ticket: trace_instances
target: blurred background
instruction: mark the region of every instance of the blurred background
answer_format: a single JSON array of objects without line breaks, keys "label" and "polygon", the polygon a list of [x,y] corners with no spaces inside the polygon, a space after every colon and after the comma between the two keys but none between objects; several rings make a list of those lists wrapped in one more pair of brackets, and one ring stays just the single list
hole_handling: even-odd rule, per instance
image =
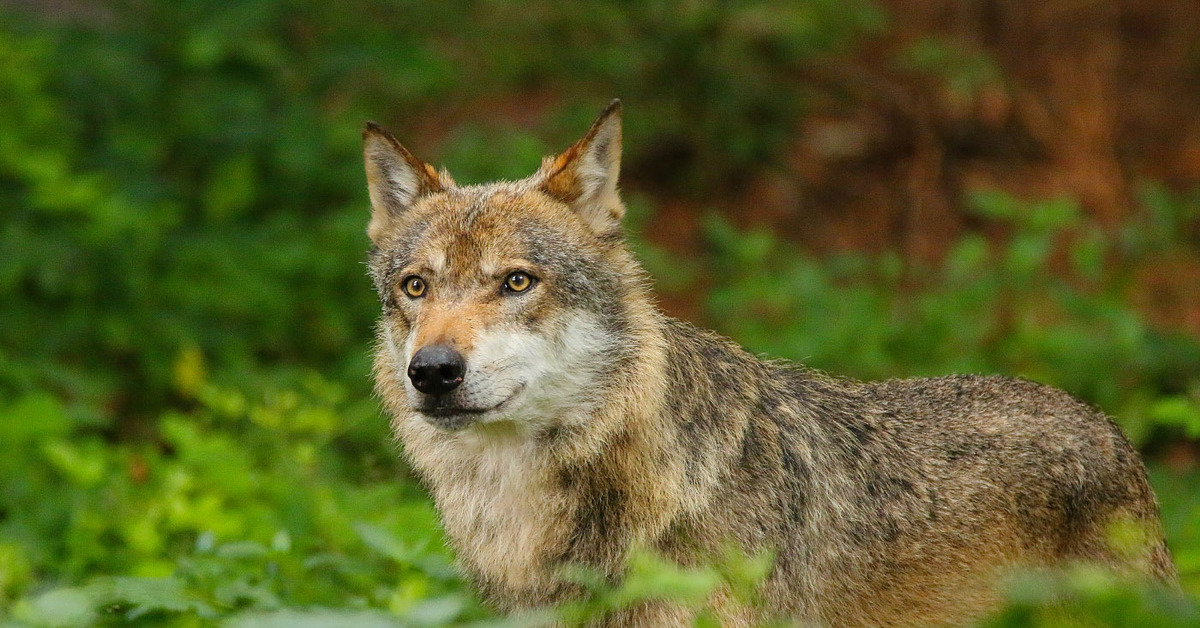
[{"label": "blurred background", "polygon": [[[625,101],[624,187],[632,237],[668,312],[731,335],[749,348],[841,374],[870,378],[962,372],[1015,374],[1062,387],[1113,415],[1148,458],[1189,602],[1117,585],[1090,571],[1062,581],[1016,584],[996,625],[1060,625],[1064,598],[1092,625],[1198,625],[1200,585],[1200,5],[1190,0],[1005,2],[1001,0],[611,1],[268,1],[0,0],[0,625],[496,625],[453,572],[430,504],[405,468],[369,388],[369,350],[377,304],[365,274],[367,204],[359,132],[368,118],[386,125],[415,153],[467,183],[524,176],[575,139],[613,96]],[[690,595],[708,581],[689,571],[650,581],[638,595]],[[591,602],[598,609],[615,599],[601,590]]]}]

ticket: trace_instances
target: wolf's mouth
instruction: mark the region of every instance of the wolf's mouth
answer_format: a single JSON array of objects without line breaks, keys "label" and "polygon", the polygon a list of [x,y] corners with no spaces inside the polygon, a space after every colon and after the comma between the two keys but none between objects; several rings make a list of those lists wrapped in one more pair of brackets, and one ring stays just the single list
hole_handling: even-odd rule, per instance
[{"label": "wolf's mouth", "polygon": [[498,403],[490,407],[481,408],[473,407],[465,407],[454,404],[451,399],[444,397],[431,397],[423,404],[416,409],[424,415],[431,418],[441,418],[461,416],[475,416],[501,410],[508,405],[524,391],[525,385],[521,384],[507,397]]}]

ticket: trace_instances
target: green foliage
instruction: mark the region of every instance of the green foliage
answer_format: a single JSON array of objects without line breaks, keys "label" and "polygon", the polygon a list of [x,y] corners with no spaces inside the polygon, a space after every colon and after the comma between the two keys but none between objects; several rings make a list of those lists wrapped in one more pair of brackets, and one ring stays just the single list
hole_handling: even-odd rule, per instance
[{"label": "green foliage", "polygon": [[1000,83],[1002,79],[998,64],[991,58],[974,48],[940,37],[928,37],[916,41],[901,54],[900,61],[903,67],[938,77],[947,90],[953,95],[961,97],[973,97],[984,87],[990,86]]},{"label": "green foliage", "polygon": [[[778,156],[811,91],[794,76],[807,62],[848,51],[885,21],[869,0],[521,3],[250,0],[233,3],[116,0],[53,20],[0,10],[0,296],[0,623],[17,625],[520,626],[555,617],[576,624],[632,604],[667,598],[699,610],[699,625],[716,625],[706,595],[719,588],[739,604],[754,605],[754,586],[769,569],[769,557],[729,555],[689,569],[639,553],[626,580],[614,585],[580,573],[588,594],[577,603],[517,621],[489,617],[452,569],[431,504],[404,469],[369,390],[368,339],[378,308],[364,274],[366,206],[357,133],[370,117],[427,140],[452,126],[440,146],[418,151],[467,182],[527,174],[544,154],[566,145],[613,95],[629,101],[627,170],[697,194],[709,193]],[[799,254],[768,233],[740,232],[713,218],[708,260],[679,260],[651,247],[644,254],[664,290],[692,290],[697,277],[714,276],[705,310],[712,324],[761,352],[797,358],[832,371],[869,377],[978,371],[1017,373],[1064,386],[1114,413],[1140,444],[1200,434],[1200,351],[1195,340],[1154,329],[1123,297],[1130,278],[1113,259],[1145,259],[1192,246],[1182,235],[1196,223],[1199,199],[1147,182],[1140,197],[1148,216],[1113,240],[1089,229],[1069,199],[1024,203],[993,192],[972,199],[976,213],[1011,234],[1002,246],[968,235],[937,268],[911,267],[892,255],[816,260]],[[1013,589],[1014,604],[996,625],[1053,625],[1065,599],[1102,625],[1180,625],[1195,618],[1195,606],[1084,574]],[[1155,470],[1169,535],[1189,593],[1200,593],[1200,478]],[[992,62],[932,39],[916,45],[902,61],[966,92],[1000,79]],[[496,123],[490,113],[515,99],[549,139]],[[645,218],[652,202],[636,198],[631,218]]]},{"label": "green foliage", "polygon": [[1065,198],[1027,204],[994,191],[975,195],[971,204],[979,215],[1010,228],[1006,243],[997,246],[974,234],[962,239],[939,268],[911,267],[890,254],[871,259],[853,255],[824,261],[804,256],[764,231],[740,232],[718,217],[709,219],[707,231],[712,248],[709,266],[723,281],[710,288],[706,311],[709,321],[755,351],[791,358],[831,372],[869,378],[958,373],[1009,373],[1062,387],[1114,414],[1134,441],[1143,444],[1158,435],[1195,434],[1200,420],[1200,342],[1191,336],[1154,329],[1124,295],[1128,278],[1112,255],[1121,243],[1110,242],[1080,222],[1078,208]]},{"label": "green foliage", "polygon": [[[341,134],[313,132],[330,129],[311,90],[280,92],[258,88],[255,77],[279,81],[265,58],[233,75],[199,73],[174,45],[184,46],[187,36],[158,40],[187,25],[187,16],[174,14],[175,23],[157,19],[155,34],[64,32],[43,40],[0,30],[0,50],[10,49],[0,83],[13,83],[21,101],[9,109],[32,112],[0,146],[0,203],[13,208],[0,228],[0,291],[20,297],[0,330],[0,391],[11,394],[36,388],[50,390],[73,403],[72,410],[101,421],[111,409],[141,413],[162,404],[169,393],[172,357],[183,346],[200,346],[228,377],[265,376],[262,367],[297,361],[327,364],[332,371],[361,372],[365,367],[361,338],[373,312],[373,300],[361,273],[363,210],[347,184],[355,178],[356,131],[349,125]],[[96,59],[99,67],[68,62],[65,57]],[[325,167],[318,155],[340,155]]]},{"label": "green foliage", "polygon": [[[375,304],[360,265],[367,247],[358,130],[368,117],[419,129],[445,105],[491,99],[516,87],[580,94],[552,124],[563,147],[614,94],[624,96],[642,112],[629,124],[630,161],[658,161],[654,146],[691,159],[692,187],[708,190],[717,177],[772,158],[795,118],[803,86],[776,78],[807,59],[851,46],[854,34],[878,27],[882,16],[869,2],[814,2],[787,8],[763,2],[633,3],[420,3],[359,0],[336,4],[293,1],[147,3],[125,0],[109,3],[77,21],[51,25],[17,14],[5,15],[0,33],[0,105],[10,112],[0,124],[0,204],[11,209],[0,229],[0,291],[20,297],[0,329],[0,393],[49,389],[95,421],[143,416],[169,401],[170,360],[181,347],[198,346],[224,381],[279,380],[295,364],[317,364],[335,378],[359,382]],[[531,173],[548,147],[531,136],[485,125],[460,129],[449,138],[440,155],[467,181]],[[487,54],[470,53],[485,41]]]},{"label": "green foliage", "polygon": [[[309,373],[298,388],[247,393],[194,381],[196,395],[187,411],[167,410],[159,420],[162,443],[109,443],[90,426],[72,419],[59,402],[46,395],[29,396],[0,410],[0,471],[9,479],[0,492],[2,566],[0,570],[0,599],[12,603],[13,618],[36,625],[76,625],[93,621],[156,621],[162,617],[233,618],[290,608],[387,609],[389,613],[354,613],[405,620],[405,625],[438,625],[479,615],[478,608],[450,567],[433,511],[411,483],[398,481],[385,425],[371,400],[348,399],[344,388]],[[37,579],[83,584],[43,591]]]},{"label": "green foliage", "polygon": [[644,548],[635,548],[630,558],[628,572],[619,585],[608,582],[600,575],[577,568],[567,575],[584,587],[587,593],[582,599],[564,604],[556,610],[557,619],[568,626],[585,626],[597,618],[608,617],[619,610],[664,601],[690,609],[695,613],[697,626],[718,626],[717,611],[710,603],[714,594],[721,594],[729,608],[757,608],[759,604],[755,589],[769,574],[774,559],[768,552],[751,557],[730,546],[722,555],[711,557],[708,563],[697,567],[682,567]]},{"label": "green foliage", "polygon": [[990,628],[1054,628],[1066,626],[1131,626],[1160,628],[1193,626],[1200,621],[1200,606],[1175,592],[1147,586],[1133,586],[1101,570],[1087,567],[1079,567],[1062,574],[1030,573],[1015,574],[1008,583],[1007,592],[1009,603],[1006,609],[982,624]]}]

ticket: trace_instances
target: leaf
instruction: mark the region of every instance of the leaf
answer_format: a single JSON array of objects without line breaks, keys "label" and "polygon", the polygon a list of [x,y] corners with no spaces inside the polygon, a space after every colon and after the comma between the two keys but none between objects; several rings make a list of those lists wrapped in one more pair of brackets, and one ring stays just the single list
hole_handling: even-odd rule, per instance
[{"label": "leaf", "polygon": [[181,349],[174,363],[174,383],[176,391],[189,398],[194,398],[206,379],[206,373],[203,354],[199,348],[193,345]]},{"label": "leaf", "polygon": [[356,522],[353,527],[363,542],[369,547],[379,553],[403,564],[410,564],[414,554],[413,550],[409,548],[382,529],[374,525],[364,522]]},{"label": "leaf", "polygon": [[97,443],[72,443],[62,439],[42,444],[41,451],[46,460],[74,484],[85,487],[95,487],[106,479],[107,469],[107,451],[102,449]]},{"label": "leaf", "polygon": [[52,396],[46,393],[37,392],[22,397],[11,405],[0,410],[0,442],[9,445],[44,439],[48,437],[66,435],[70,430],[70,422],[60,402]]},{"label": "leaf", "polygon": [[462,595],[451,595],[426,600],[415,605],[405,614],[405,618],[421,626],[445,626],[459,617],[467,606],[467,602]]},{"label": "leaf", "polygon": [[245,560],[261,558],[269,554],[270,550],[262,544],[251,541],[237,541],[220,545],[216,550],[216,555],[223,558],[227,558]]},{"label": "leaf", "polygon": [[1189,438],[1200,438],[1200,405],[1183,395],[1172,395],[1157,400],[1150,406],[1149,415],[1153,421],[1162,425],[1178,426],[1183,428]]},{"label": "leaf", "polygon": [[182,581],[176,578],[105,577],[93,580],[86,587],[98,606],[108,606],[123,603],[134,607],[125,614],[129,620],[153,612],[185,613],[193,612],[203,616],[211,616],[215,613],[207,604],[190,595],[186,590]]},{"label": "leaf", "polygon": [[1018,222],[1021,211],[1021,202],[1006,192],[993,189],[980,189],[969,192],[967,198],[967,209],[972,213],[978,216],[1004,222],[1014,223]]},{"label": "leaf", "polygon": [[405,624],[387,614],[376,611],[354,611],[326,609],[290,610],[244,613],[233,617],[224,624],[230,628],[402,628]]},{"label": "leaf", "polygon": [[33,599],[20,601],[14,609],[14,616],[19,620],[36,626],[59,627],[69,627],[89,625],[95,621],[95,597],[85,588],[73,587],[52,590]]}]

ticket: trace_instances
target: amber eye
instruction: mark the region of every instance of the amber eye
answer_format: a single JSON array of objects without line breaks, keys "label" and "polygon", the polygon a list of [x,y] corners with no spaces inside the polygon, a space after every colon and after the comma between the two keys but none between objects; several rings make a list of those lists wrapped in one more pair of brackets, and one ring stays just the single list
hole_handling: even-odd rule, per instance
[{"label": "amber eye", "polygon": [[525,292],[533,285],[534,281],[533,277],[526,273],[521,271],[517,271],[509,274],[504,281],[504,288],[511,292],[516,293]]},{"label": "amber eye", "polygon": [[426,290],[426,285],[423,279],[414,275],[406,278],[403,283],[403,289],[406,295],[412,298],[418,298],[423,296]]}]

